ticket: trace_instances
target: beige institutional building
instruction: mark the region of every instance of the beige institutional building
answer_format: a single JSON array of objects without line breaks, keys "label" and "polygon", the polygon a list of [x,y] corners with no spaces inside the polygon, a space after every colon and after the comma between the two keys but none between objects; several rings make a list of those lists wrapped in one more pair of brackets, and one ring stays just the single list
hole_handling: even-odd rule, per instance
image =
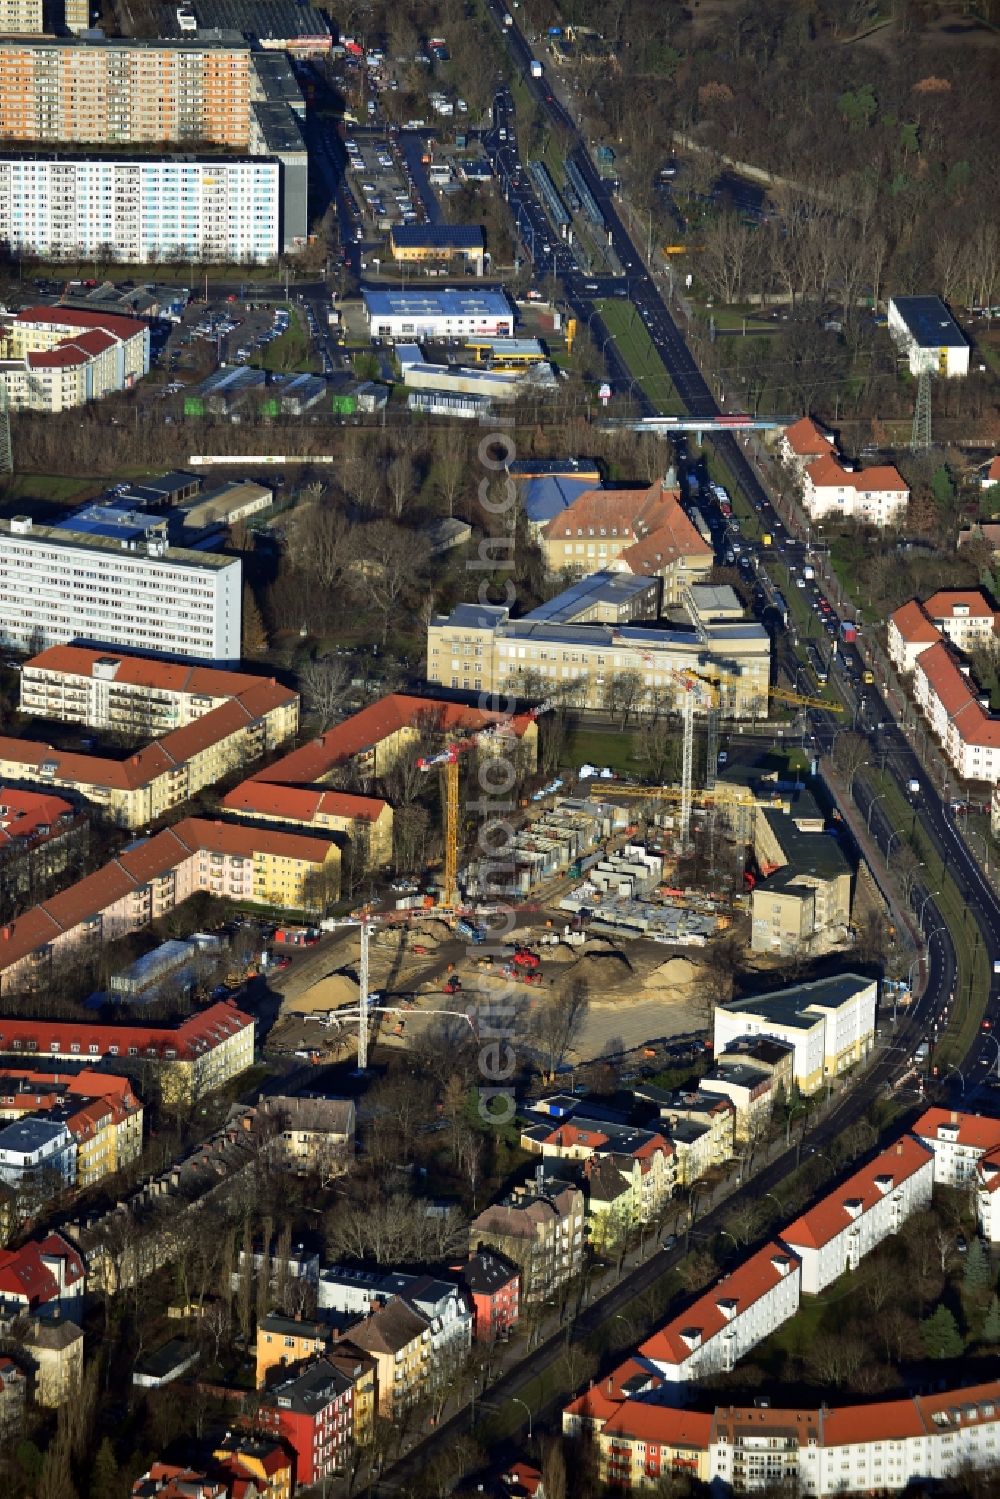
[{"label": "beige institutional building", "polygon": [[[427,680],[457,690],[503,694],[566,695],[582,708],[611,709],[627,682],[639,691],[632,693],[635,709],[665,704],[685,690],[684,675],[727,682],[721,708],[733,718],[767,718],[770,680],[770,638],[762,625],[745,620],[733,590],[695,585],[685,589],[684,618],[657,621],[648,608],[647,592],[656,580],[600,573],[589,576],[521,619],[513,619],[508,607],[460,603],[450,615],[433,617],[428,627]],[[642,624],[611,622],[618,618],[644,620]],[[708,707],[709,694],[699,695],[699,707]]]}]

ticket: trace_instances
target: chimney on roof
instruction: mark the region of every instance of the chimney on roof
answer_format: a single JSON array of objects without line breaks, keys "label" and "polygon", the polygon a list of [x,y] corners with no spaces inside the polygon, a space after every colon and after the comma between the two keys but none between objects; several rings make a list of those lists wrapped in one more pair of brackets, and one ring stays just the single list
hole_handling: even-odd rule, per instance
[{"label": "chimney on roof", "polygon": [[957,1110],[951,1110],[951,1117],[950,1121],[953,1125],[957,1125],[959,1121],[959,1116]]},{"label": "chimney on roof", "polygon": [[896,1154],[901,1155],[903,1151],[903,1145],[901,1140],[896,1143]]}]

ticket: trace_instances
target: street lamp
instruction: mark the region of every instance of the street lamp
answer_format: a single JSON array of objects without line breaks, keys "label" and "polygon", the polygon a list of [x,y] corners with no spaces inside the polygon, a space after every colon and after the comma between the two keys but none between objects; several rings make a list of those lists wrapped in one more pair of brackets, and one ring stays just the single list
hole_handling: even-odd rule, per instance
[{"label": "street lamp", "polygon": [[532,1413],[530,1407],[522,1400],[518,1397],[508,1396],[509,1401],[518,1405],[526,1412],[528,1428],[528,1440],[531,1441],[532,1437]]},{"label": "street lamp", "polygon": [[886,793],[878,793],[870,800],[867,815],[866,823],[869,834],[871,833],[871,822],[872,812],[876,804],[885,797]]},{"label": "street lamp", "polygon": [[773,1192],[765,1192],[761,1200],[771,1199],[777,1204],[780,1214],[784,1217],[785,1210],[782,1204]]},{"label": "street lamp", "polygon": [[935,891],[927,892],[920,906],[918,917],[918,926],[922,929],[924,911],[928,902],[932,899],[940,897],[942,893],[939,889]]}]

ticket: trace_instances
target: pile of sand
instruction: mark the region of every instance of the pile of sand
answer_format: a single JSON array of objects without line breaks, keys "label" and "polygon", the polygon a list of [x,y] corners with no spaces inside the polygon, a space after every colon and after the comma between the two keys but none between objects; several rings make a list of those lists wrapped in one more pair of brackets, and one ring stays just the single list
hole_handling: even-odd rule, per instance
[{"label": "pile of sand", "polygon": [[293,1015],[309,1015],[350,1006],[356,1006],[359,1002],[359,983],[354,973],[349,971],[336,971],[323,977],[301,994],[283,1001],[280,1013],[281,1019]]},{"label": "pile of sand", "polygon": [[689,960],[681,957],[673,957],[657,966],[642,982],[642,988],[645,997],[653,995],[667,999],[675,997],[687,997],[687,992],[697,981],[699,968]]}]

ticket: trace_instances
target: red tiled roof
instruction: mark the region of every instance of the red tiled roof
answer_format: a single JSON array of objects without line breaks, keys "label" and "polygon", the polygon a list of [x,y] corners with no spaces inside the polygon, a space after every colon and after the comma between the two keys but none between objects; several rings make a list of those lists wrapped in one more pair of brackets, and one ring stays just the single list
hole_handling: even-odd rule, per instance
[{"label": "red tiled roof", "polygon": [[220,698],[237,696],[255,686],[276,679],[257,675],[128,655],[112,648],[100,649],[71,645],[56,645],[43,651],[24,664],[23,673],[28,674],[35,670],[92,678],[96,663],[117,662],[117,668],[113,679],[115,683],[153,687],[180,694]]},{"label": "red tiled roof", "polygon": [[870,1210],[886,1194],[878,1185],[879,1179],[889,1178],[890,1189],[911,1177],[933,1158],[932,1151],[912,1135],[906,1135],[845,1181],[812,1208],[791,1223],[783,1232],[782,1237],[793,1250],[800,1248],[820,1248],[848,1228],[858,1215],[848,1212],[845,1203],[859,1202],[861,1214]]},{"label": "red tiled roof", "polygon": [[954,610],[956,606],[964,606],[967,616],[979,618],[994,618],[995,610],[980,589],[974,590],[939,590],[925,600],[923,606],[927,614],[933,619],[945,619],[955,617]]},{"label": "red tiled roof", "polygon": [[952,716],[971,701],[975,701],[975,694],[969,680],[962,671],[950,645],[942,641],[920,654],[915,669],[922,673],[948,715]]},{"label": "red tiled roof", "polygon": [[996,456],[990,462],[987,472],[987,479],[991,481],[1000,482],[1000,456]]},{"label": "red tiled roof", "polygon": [[[665,1381],[649,1364],[631,1356],[603,1378],[592,1383],[589,1389],[565,1407],[567,1413],[601,1424],[608,1420],[633,1394],[646,1389],[655,1391],[663,1388]],[[629,1390],[625,1390],[625,1385],[635,1381],[641,1382]]]},{"label": "red tiled roof", "polygon": [[925,642],[931,644],[941,640],[941,632],[929,617],[924,606],[914,598],[896,610],[889,617],[905,641],[911,643]]},{"label": "red tiled roof", "polygon": [[0,759],[36,769],[44,762],[53,762],[58,780],[128,791],[137,789],[185,763],[197,754],[237,733],[251,723],[293,701],[297,694],[275,681],[262,679],[237,696],[232,697],[184,726],[141,748],[124,760],[81,753],[64,753],[47,744],[10,738],[0,738]]},{"label": "red tiled roof", "polygon": [[603,1429],[605,1434],[641,1440],[670,1447],[683,1447],[707,1452],[710,1444],[713,1418],[710,1413],[666,1407],[638,1400],[627,1400],[606,1422]]},{"label": "red tiled roof", "polygon": [[109,1024],[85,1020],[53,1022],[4,1017],[0,1019],[0,1049],[10,1050],[13,1041],[31,1040],[43,1052],[55,1041],[61,1052],[68,1053],[73,1042],[80,1044],[82,1055],[88,1055],[89,1045],[97,1044],[100,1055],[108,1054],[110,1047],[117,1046],[119,1055],[127,1055],[128,1047],[137,1047],[141,1053],[153,1049],[158,1053],[168,1049],[175,1050],[179,1058],[194,1056],[236,1032],[254,1024],[253,1019],[230,1002],[219,1002],[187,1018],[175,1027],[164,1027]]},{"label": "red tiled roof", "polygon": [[43,324],[56,327],[91,329],[103,329],[124,340],[145,332],[147,325],[139,320],[95,310],[86,310],[59,305],[55,306],[35,306],[22,309],[17,315],[15,321],[24,324]]},{"label": "red tiled roof", "polygon": [[312,863],[322,863],[331,848],[340,846],[325,838],[204,819],[188,818],[176,823],[172,830],[176,836],[192,849],[249,857],[260,850],[275,856]]},{"label": "red tiled roof", "polygon": [[681,556],[711,556],[713,550],[702,538],[679,502],[679,492],[665,488],[661,480],[642,490],[586,490],[576,500],[545,526],[543,534],[547,540],[555,541],[582,533],[633,539],[620,555],[635,575],[649,575]]},{"label": "red tiled roof", "polygon": [[295,822],[311,823],[321,816],[326,816],[375,822],[388,805],[384,800],[335,791],[309,787],[288,786],[249,779],[240,784],[223,799],[221,806],[227,811],[276,817]]},{"label": "red tiled roof", "polygon": [[811,417],[805,416],[784,430],[784,438],[797,456],[804,457],[827,454],[831,451],[832,440],[826,436]]},{"label": "red tiled roof", "polygon": [[27,369],[67,368],[86,364],[91,356],[78,347],[76,341],[68,340],[47,351],[30,351],[24,356]]},{"label": "red tiled roof", "polygon": [[975,686],[962,670],[950,646],[942,642],[921,653],[916,662],[916,670],[922,673],[957,732],[962,743],[1000,749],[1000,718],[993,717],[977,698]]},{"label": "red tiled roof", "polygon": [[[418,727],[425,718],[445,737],[477,733],[506,720],[506,715],[413,695],[390,694],[251,777],[251,781],[297,785],[309,785],[319,781],[336,767],[373,748],[404,727]],[[529,714],[516,715],[511,724],[511,732],[521,738],[533,720]]]},{"label": "red tiled roof", "polygon": [[1000,1189],[1000,1145],[983,1153],[977,1165],[977,1171],[982,1189],[988,1192],[993,1192]]},{"label": "red tiled roof", "polygon": [[55,826],[61,817],[77,818],[76,810],[70,803],[55,795],[19,789],[0,784],[0,826],[0,847],[36,836],[43,827],[55,830]]},{"label": "red tiled roof", "polygon": [[988,1150],[1000,1146],[1000,1119],[942,1108],[932,1107],[924,1112],[913,1126],[913,1133],[921,1139],[933,1140],[938,1138],[938,1131],[941,1126],[958,1127],[958,1144]]},{"label": "red tiled roof", "polygon": [[204,850],[249,857],[258,852],[315,864],[322,863],[336,843],[325,838],[190,817],[136,845],[91,874],[0,928],[0,970],[6,969],[90,917],[94,917],[152,879],[183,864],[195,851]]},{"label": "red tiled roof", "polygon": [[834,456],[828,454],[808,466],[806,472],[813,485],[818,488],[833,487],[850,487],[860,492],[908,492],[908,487],[896,469],[892,465],[879,466],[853,471],[846,470]]},{"label": "red tiled roof", "polygon": [[778,1242],[772,1242],[746,1260],[732,1272],[717,1282],[690,1306],[639,1346],[639,1354],[659,1364],[682,1364],[694,1351],[682,1335],[691,1331],[700,1334],[700,1346],[704,1346],[733,1320],[722,1311],[719,1304],[731,1301],[736,1303],[735,1315],[739,1316],[799,1266],[795,1255]]}]

